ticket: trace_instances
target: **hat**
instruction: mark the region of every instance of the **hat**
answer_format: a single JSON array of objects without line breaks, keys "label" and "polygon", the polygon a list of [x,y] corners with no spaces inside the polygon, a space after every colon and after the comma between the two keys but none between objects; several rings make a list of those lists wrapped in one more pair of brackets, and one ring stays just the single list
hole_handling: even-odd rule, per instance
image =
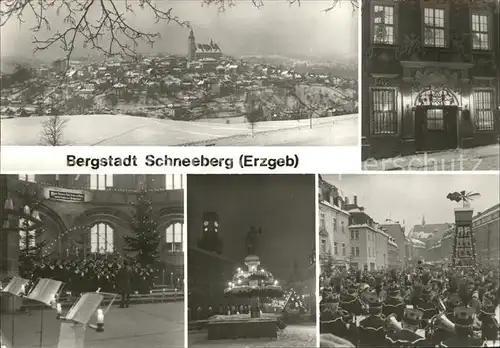
[{"label": "hat", "polygon": [[407,324],[412,326],[416,326],[420,325],[423,316],[423,312],[417,309],[409,308],[405,308],[404,313],[403,322]]},{"label": "hat", "polygon": [[328,295],[326,303],[339,303],[340,301],[340,295],[336,293],[332,293]]},{"label": "hat", "polygon": [[342,281],[342,278],[340,274],[338,274],[333,276],[332,275],[331,282],[329,282],[333,285],[341,285]]},{"label": "hat", "polygon": [[388,296],[393,297],[400,295],[400,287],[398,283],[393,282],[389,287],[387,292]]},{"label": "hat", "polygon": [[425,287],[422,292],[422,295],[425,296],[430,296],[431,294],[431,288],[429,287]]},{"label": "hat", "polygon": [[352,282],[348,282],[346,288],[348,293],[353,293],[358,291],[358,289],[356,285]]},{"label": "hat", "polygon": [[494,304],[491,300],[485,297],[484,296],[480,311],[484,314],[492,316],[493,315],[495,315],[496,306]]},{"label": "hat", "polygon": [[382,307],[382,303],[378,295],[373,293],[366,294],[366,297],[365,297],[368,303],[369,307],[369,309],[373,309],[380,308]]},{"label": "hat", "polygon": [[462,304],[462,300],[460,296],[457,294],[451,294],[447,299],[446,301],[449,307],[454,308],[459,306]]},{"label": "hat", "polygon": [[473,317],[476,311],[472,308],[466,307],[458,307],[454,309],[454,319],[455,325],[465,327],[469,327],[473,325],[474,319]]}]

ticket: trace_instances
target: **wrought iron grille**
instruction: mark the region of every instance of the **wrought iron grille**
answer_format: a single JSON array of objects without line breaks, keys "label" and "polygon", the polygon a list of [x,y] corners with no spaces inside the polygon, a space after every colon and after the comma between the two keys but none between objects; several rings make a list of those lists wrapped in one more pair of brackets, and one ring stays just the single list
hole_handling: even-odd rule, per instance
[{"label": "wrought iron grille", "polygon": [[479,91],[474,91],[473,95],[475,114],[474,120],[475,122],[475,128],[480,131],[489,131],[494,130],[494,114],[493,91],[485,90],[481,90]]},{"label": "wrought iron grille", "polygon": [[393,89],[372,89],[372,112],[373,110],[372,129],[374,135],[389,135],[396,134],[398,126],[396,104],[396,91]]},{"label": "wrought iron grille", "polygon": [[439,89],[428,88],[423,91],[417,96],[416,101],[417,106],[459,106],[456,98],[450,91],[445,88]]}]

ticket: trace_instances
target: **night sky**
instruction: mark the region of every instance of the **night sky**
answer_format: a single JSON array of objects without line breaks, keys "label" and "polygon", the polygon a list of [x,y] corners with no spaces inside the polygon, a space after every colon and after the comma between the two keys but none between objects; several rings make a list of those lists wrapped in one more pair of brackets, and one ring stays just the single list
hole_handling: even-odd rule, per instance
[{"label": "night sky", "polygon": [[218,212],[220,221],[219,232],[224,244],[223,256],[242,264],[246,254],[245,238],[251,226],[260,227],[263,232],[258,241],[257,252],[263,268],[270,271],[279,279],[286,281],[292,272],[294,262],[297,262],[299,269],[304,270],[309,267],[309,257],[315,244],[315,181],[313,175],[188,175],[187,184],[187,203],[188,241],[190,246],[195,246],[202,233],[202,216],[204,212]]}]

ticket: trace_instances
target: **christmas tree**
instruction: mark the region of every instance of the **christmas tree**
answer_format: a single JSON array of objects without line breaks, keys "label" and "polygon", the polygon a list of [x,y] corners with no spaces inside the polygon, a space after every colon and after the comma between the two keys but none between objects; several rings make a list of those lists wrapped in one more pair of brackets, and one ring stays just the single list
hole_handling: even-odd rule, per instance
[{"label": "christmas tree", "polygon": [[157,223],[153,217],[152,204],[150,200],[146,196],[144,191],[139,191],[138,198],[136,205],[136,211],[134,219],[130,225],[133,235],[124,237],[126,245],[125,250],[136,253],[135,260],[143,266],[149,265],[153,266],[159,263],[159,247],[161,236],[157,229]]},{"label": "christmas tree", "polygon": [[297,311],[301,313],[305,312],[305,307],[304,303],[298,293],[292,288],[293,289],[290,289],[286,295],[287,296],[287,300],[283,310],[284,312]]}]

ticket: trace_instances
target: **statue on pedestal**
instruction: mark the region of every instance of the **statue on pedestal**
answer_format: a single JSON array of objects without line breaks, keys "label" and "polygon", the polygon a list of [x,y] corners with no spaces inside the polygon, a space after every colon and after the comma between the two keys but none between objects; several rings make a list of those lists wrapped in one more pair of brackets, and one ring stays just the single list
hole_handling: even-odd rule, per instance
[{"label": "statue on pedestal", "polygon": [[257,245],[259,236],[263,234],[262,229],[260,228],[258,229],[251,225],[250,230],[247,234],[245,239],[245,243],[247,250],[247,254],[250,255],[255,255],[256,253]]}]

